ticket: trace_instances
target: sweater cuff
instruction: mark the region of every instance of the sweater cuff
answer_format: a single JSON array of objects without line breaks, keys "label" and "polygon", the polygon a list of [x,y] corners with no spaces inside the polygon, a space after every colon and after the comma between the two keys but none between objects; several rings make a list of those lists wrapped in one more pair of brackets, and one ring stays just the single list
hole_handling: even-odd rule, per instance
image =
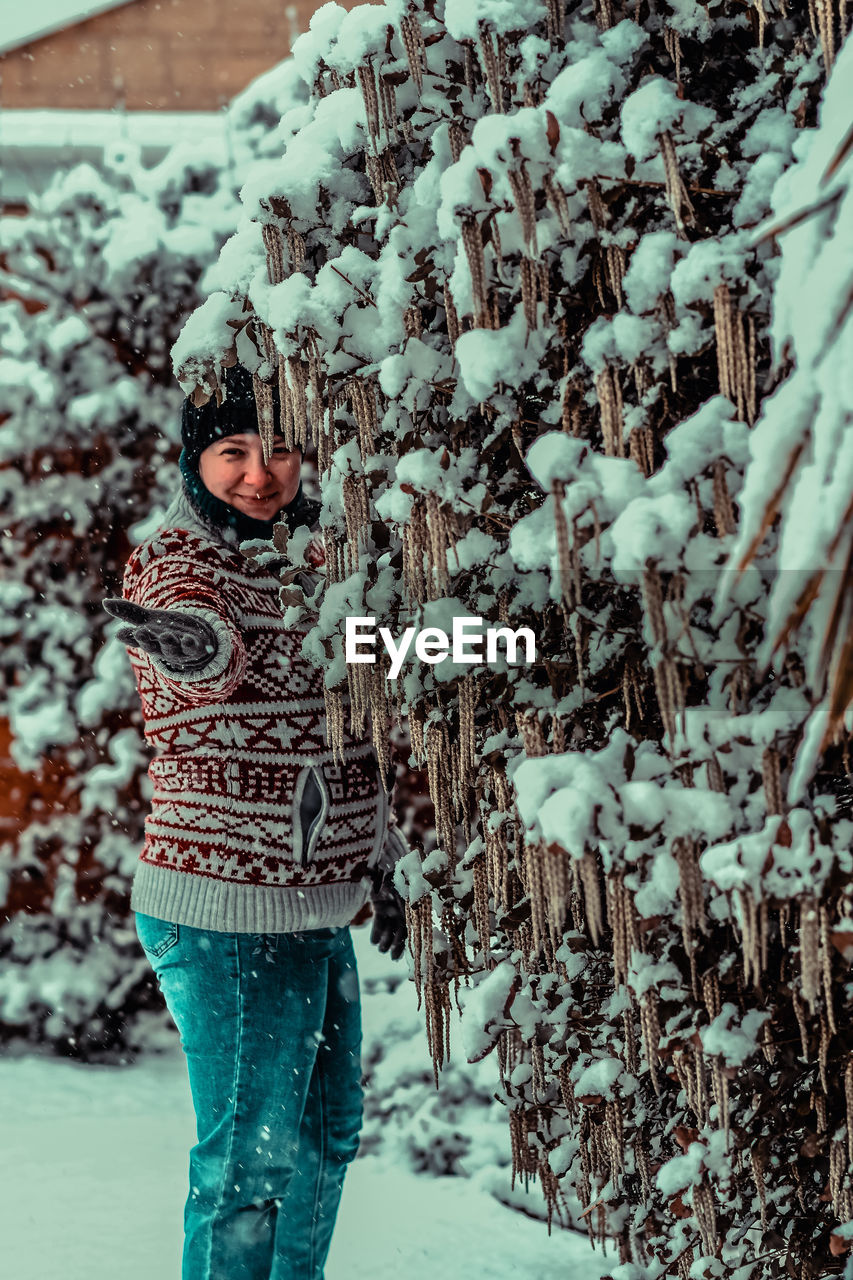
[{"label": "sweater cuff", "polygon": [[231,659],[233,648],[233,643],[228,624],[213,610],[182,603],[179,611],[200,618],[210,626],[214,633],[217,648],[210,656],[209,660],[202,665],[189,670],[183,670],[172,667],[160,657],[148,653],[151,663],[162,674],[172,680],[184,682],[209,681],[215,679],[225,671]]},{"label": "sweater cuff", "polygon": [[385,841],[376,864],[377,870],[382,873],[393,873],[398,861],[410,852],[409,846],[398,826],[395,824],[389,825]]}]

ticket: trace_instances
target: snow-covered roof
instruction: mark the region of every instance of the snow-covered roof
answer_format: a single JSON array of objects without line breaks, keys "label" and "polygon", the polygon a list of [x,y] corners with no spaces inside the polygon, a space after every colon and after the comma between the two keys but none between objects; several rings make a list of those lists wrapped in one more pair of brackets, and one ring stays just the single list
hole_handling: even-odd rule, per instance
[{"label": "snow-covered roof", "polygon": [[127,143],[138,149],[140,162],[147,167],[162,159],[173,145],[182,141],[199,142],[203,137],[218,136],[225,143],[226,118],[224,112],[203,112],[7,109],[0,112],[0,167],[3,173],[3,200],[9,203],[24,202],[45,189],[56,170],[85,161],[96,164],[102,159],[105,149]]},{"label": "snow-covered roof", "polygon": [[108,11],[134,2],[134,0],[37,0],[36,4],[20,3],[20,0],[0,0],[0,54],[22,46],[52,33]]}]

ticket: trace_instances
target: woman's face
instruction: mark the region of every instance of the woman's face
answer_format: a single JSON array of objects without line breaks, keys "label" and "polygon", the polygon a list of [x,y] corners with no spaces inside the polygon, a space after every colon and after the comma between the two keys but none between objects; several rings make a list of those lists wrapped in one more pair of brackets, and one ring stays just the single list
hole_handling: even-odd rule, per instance
[{"label": "woman's face", "polygon": [[301,457],[299,450],[287,451],[282,440],[275,439],[273,452],[268,461],[264,462],[260,436],[256,432],[232,435],[216,441],[200,453],[199,475],[206,488],[216,497],[245,514],[260,520],[269,520],[296,496],[300,481]]}]

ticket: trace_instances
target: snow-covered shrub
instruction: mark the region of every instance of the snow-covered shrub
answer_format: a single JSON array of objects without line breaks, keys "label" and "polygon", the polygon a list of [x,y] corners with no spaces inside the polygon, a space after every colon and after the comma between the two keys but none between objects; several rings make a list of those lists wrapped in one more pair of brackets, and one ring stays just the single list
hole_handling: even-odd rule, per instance
[{"label": "snow-covered shrub", "polygon": [[767,658],[806,620],[802,649],[808,685],[814,690],[826,689],[806,729],[790,798],[797,799],[822,748],[841,730],[853,696],[851,635],[853,630],[853,384],[850,357],[853,344],[850,267],[853,250],[853,143],[850,86],[853,75],[853,44],[848,40],[840,54],[821,107],[819,128],[801,133],[794,144],[796,160],[777,181],[772,198],[773,215],[756,233],[761,239],[774,235],[780,247],[770,329],[775,365],[792,369],[766,401],[749,443],[750,455],[740,502],[742,516],[731,558],[733,571],[749,560],[778,513],[781,517],[779,556],[787,571],[776,578],[768,611]]},{"label": "snow-covered shrub", "polygon": [[[390,0],[350,10],[324,4],[293,49],[311,99],[281,122],[282,149],[243,188],[244,219],[207,279],[214,292],[183,329],[173,355],[184,388],[201,399],[216,392],[221,365],[240,359],[256,371],[258,396],[278,377],[286,432],[316,442],[322,475],[329,581],[307,645],[325,671],[331,740],[348,692],[357,722],[369,712],[380,754],[392,717],[408,721],[415,760],[427,767],[439,845],[402,865],[417,983],[437,1068],[445,1061],[452,984],[469,981],[468,1052],[496,1047],[517,1172],[540,1179],[551,1215],[576,1191],[592,1235],[618,1242],[615,1278],[818,1275],[838,1270],[853,1209],[849,1159],[853,1117],[852,993],[845,952],[853,930],[851,810],[844,784],[850,728],[839,720],[789,794],[792,762],[823,689],[796,636],[768,674],[769,605],[785,545],[768,524],[741,576],[721,579],[746,522],[739,503],[772,378],[769,323],[774,284],[785,263],[755,227],[777,209],[775,190],[815,125],[821,89],[850,17],[835,4],[566,0]],[[394,635],[466,615],[536,633],[536,662],[407,664],[393,683],[379,645],[375,665],[344,662],[346,616],[373,616]],[[768,427],[748,519],[783,458]],[[808,235],[841,227],[840,195]],[[842,256],[837,287],[849,301],[850,270]],[[835,109],[846,95],[842,48]],[[785,423],[785,456],[796,424]]]}]

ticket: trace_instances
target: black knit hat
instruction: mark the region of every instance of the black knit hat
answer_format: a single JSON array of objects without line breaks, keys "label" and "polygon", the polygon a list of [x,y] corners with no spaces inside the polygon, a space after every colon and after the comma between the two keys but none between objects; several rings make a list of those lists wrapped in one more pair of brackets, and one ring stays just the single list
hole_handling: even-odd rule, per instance
[{"label": "black knit hat", "polygon": [[[212,495],[199,476],[199,460],[203,451],[211,444],[230,435],[259,432],[257,412],[252,375],[244,366],[235,365],[224,371],[223,380],[225,393],[221,406],[213,399],[198,408],[188,399],[184,401],[182,413],[182,435],[183,449],[179,461],[185,491],[191,503],[207,522],[215,526],[234,528],[241,539],[269,539],[277,522],[284,518],[291,531],[299,524],[315,525],[320,504],[304,497],[301,478],[295,497],[274,517],[268,521],[254,519]],[[273,421],[278,425],[280,403],[278,387],[273,383]]]},{"label": "black knit hat", "polygon": [[[189,468],[196,469],[201,454],[210,444],[230,435],[248,433],[259,433],[258,417],[252,375],[244,366],[238,364],[225,370],[222,379],[224,398],[218,407],[214,397],[199,408],[189,398],[184,401],[182,413],[182,441]],[[280,398],[277,384],[273,381],[273,420],[277,427],[280,417]]]}]

